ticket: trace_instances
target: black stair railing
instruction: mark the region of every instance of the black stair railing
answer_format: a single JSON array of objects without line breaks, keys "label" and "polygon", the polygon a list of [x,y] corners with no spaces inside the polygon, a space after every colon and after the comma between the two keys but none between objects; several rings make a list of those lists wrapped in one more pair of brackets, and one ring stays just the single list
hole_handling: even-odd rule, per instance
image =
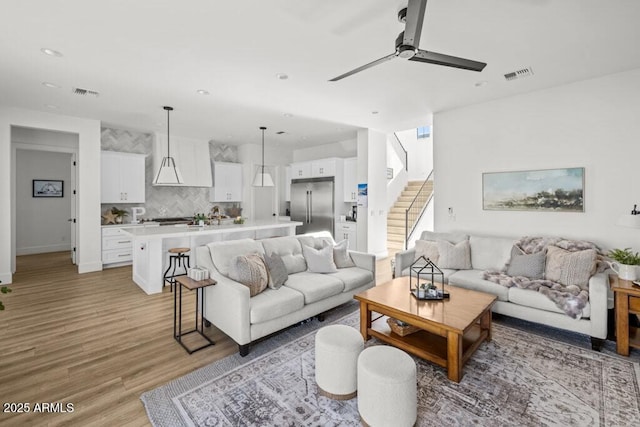
[{"label": "black stair railing", "polygon": [[408,249],[408,242],[426,208],[432,200],[434,191],[433,184],[431,191],[428,191],[426,184],[432,180],[433,169],[422,184],[420,189],[405,212],[405,250]]},{"label": "black stair railing", "polygon": [[408,153],[395,132],[393,134],[395,138],[395,140],[404,153],[404,166],[406,171],[408,171]]}]

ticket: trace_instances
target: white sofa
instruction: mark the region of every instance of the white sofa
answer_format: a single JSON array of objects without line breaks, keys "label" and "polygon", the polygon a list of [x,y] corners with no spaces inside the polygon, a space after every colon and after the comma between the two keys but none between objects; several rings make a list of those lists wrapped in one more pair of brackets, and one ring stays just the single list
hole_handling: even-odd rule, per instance
[{"label": "white sofa", "polygon": [[[323,312],[352,300],[354,295],[375,286],[375,255],[349,251],[355,267],[339,268],[337,272],[324,274],[308,272],[301,244],[320,249],[325,241],[335,244],[329,233],[316,233],[312,235],[289,236],[258,240],[246,239],[212,243],[196,248],[196,262],[198,267],[209,270],[211,278],[216,280],[218,284],[206,288],[204,318],[238,343],[241,356],[246,356],[252,342],[309,318],[318,316],[321,321]],[[280,289],[268,288],[252,298],[248,287],[229,278],[229,264],[234,257],[254,253],[262,255],[276,253],[283,259],[289,277]]]},{"label": "white sofa", "polygon": [[[484,292],[496,295],[498,299],[493,307],[493,312],[562,329],[590,335],[593,350],[600,350],[608,333],[608,309],[613,307],[613,296],[608,284],[608,275],[604,272],[593,274],[588,281],[589,300],[579,319],[575,319],[567,315],[548,298],[535,290],[507,287],[484,279],[484,272],[488,270],[502,270],[510,260],[512,248],[519,238],[467,235],[460,233],[437,233],[424,231],[419,240],[433,241],[442,240],[457,243],[464,239],[469,239],[471,269],[443,269],[445,280],[450,285]],[[396,277],[409,275],[410,265],[415,261],[416,247],[396,253],[394,273]]]}]

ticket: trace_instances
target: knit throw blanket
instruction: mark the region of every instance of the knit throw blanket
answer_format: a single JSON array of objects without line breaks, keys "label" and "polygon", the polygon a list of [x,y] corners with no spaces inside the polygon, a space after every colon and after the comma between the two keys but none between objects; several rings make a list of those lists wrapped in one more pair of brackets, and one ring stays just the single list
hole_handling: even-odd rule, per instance
[{"label": "knit throw blanket", "polygon": [[[542,279],[532,279],[522,276],[511,277],[506,274],[508,264],[500,271],[484,271],[484,279],[506,287],[515,287],[536,291],[544,295],[569,316],[575,319],[581,319],[583,310],[589,299],[588,287],[584,289],[574,285],[567,286],[550,280]],[[526,254],[531,254],[546,251],[547,247],[552,245],[572,252],[590,249],[594,249],[598,255],[597,272],[604,271],[606,267],[605,258],[598,247],[591,242],[572,240],[556,237],[524,237],[515,244]]]}]

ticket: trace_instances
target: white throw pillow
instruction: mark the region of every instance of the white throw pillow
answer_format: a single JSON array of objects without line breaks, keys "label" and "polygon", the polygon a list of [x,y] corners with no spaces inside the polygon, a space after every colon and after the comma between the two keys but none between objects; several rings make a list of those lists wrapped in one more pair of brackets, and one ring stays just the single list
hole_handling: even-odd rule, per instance
[{"label": "white throw pillow", "polygon": [[332,245],[327,245],[319,250],[303,244],[302,247],[303,254],[307,264],[308,271],[316,273],[334,273],[338,271],[334,262],[333,247]]},{"label": "white throw pillow", "polygon": [[449,269],[466,270],[471,269],[470,247],[468,239],[455,244],[456,245],[444,240],[437,240],[437,245],[439,256],[439,268]]},{"label": "white throw pillow", "polygon": [[418,260],[419,256],[423,256],[427,259],[430,259],[434,264],[438,265],[439,259],[439,255],[437,243],[435,241],[417,240],[415,242],[415,254],[414,261]]},{"label": "white throw pillow", "polygon": [[334,262],[337,268],[341,268],[356,267],[351,257],[348,252],[348,240],[344,239],[333,246],[329,242],[325,242],[324,245],[333,247],[333,254]]},{"label": "white throw pillow", "polygon": [[509,261],[511,257],[511,253],[515,240],[512,238],[475,236],[471,235],[469,240],[471,255],[471,260],[472,268],[478,270],[493,270],[498,271],[502,270]]}]

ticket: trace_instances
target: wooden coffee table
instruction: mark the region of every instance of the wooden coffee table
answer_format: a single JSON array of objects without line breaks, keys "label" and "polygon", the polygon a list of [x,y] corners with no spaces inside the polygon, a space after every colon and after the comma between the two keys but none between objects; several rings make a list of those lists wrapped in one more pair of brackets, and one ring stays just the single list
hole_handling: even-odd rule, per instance
[{"label": "wooden coffee table", "polygon": [[[451,286],[445,286],[445,290],[450,294],[450,299],[441,301],[418,300],[409,293],[409,277],[400,277],[354,296],[360,303],[360,325],[363,338],[367,340],[373,337],[434,363],[445,368],[449,379],[456,382],[462,379],[462,367],[483,341],[491,341],[491,308],[497,298],[493,295]],[[384,317],[372,322],[372,312],[395,318],[422,329],[410,335],[401,336],[391,331]]]}]

